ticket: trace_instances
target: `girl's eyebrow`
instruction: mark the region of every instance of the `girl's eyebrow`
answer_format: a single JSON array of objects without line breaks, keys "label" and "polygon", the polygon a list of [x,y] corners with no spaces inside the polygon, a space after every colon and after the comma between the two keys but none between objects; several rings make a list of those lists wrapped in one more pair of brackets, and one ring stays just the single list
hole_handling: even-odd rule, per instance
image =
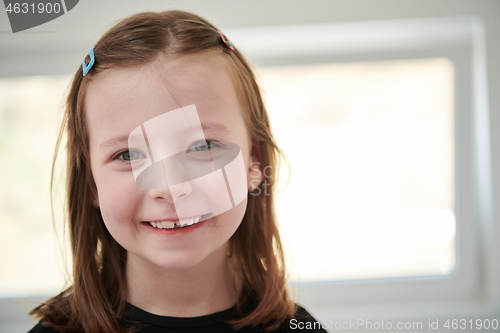
[{"label": "girl's eyebrow", "polygon": [[[211,123],[202,123],[200,127],[204,130],[218,132],[224,135],[228,135],[230,132],[229,128],[223,124],[210,122]],[[125,135],[123,136],[119,136],[103,142],[99,144],[99,148],[104,148],[120,144],[127,143],[128,143],[129,138],[130,137]]]},{"label": "girl's eyebrow", "polygon": [[128,143],[129,136],[119,136],[103,142],[99,144],[99,147],[102,148],[113,146],[118,144],[127,143]]},{"label": "girl's eyebrow", "polygon": [[201,128],[204,130],[210,130],[221,133],[222,134],[229,134],[230,132],[229,128],[223,124],[211,122],[209,123],[201,123]]}]

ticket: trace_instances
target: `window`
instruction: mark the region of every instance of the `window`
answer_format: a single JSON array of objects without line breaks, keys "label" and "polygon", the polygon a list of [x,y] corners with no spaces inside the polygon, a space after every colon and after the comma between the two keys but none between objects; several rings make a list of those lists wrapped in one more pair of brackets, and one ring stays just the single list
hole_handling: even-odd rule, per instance
[{"label": "window", "polygon": [[295,267],[296,279],[300,281],[337,280],[449,274],[455,266],[454,158],[453,122],[454,76],[453,63],[446,57],[348,63],[316,64],[276,67],[263,67],[259,69],[276,138],[289,159],[292,178],[277,203],[279,215],[288,242],[289,266]]},{"label": "window", "polygon": [[3,174],[0,178],[0,197],[2,221],[2,233],[0,233],[0,253],[9,255],[0,255],[0,298],[54,295],[60,291],[64,284],[63,274],[64,268],[61,261],[61,250],[52,229],[50,205],[50,172],[54,148],[59,126],[63,100],[63,94],[69,82],[69,76],[39,76],[35,77],[13,78],[0,79],[0,168]]}]

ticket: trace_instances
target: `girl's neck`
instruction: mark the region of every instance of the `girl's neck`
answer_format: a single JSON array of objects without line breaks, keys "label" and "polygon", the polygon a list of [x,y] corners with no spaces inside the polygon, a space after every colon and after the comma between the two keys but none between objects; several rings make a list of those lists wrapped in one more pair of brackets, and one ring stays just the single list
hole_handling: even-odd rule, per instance
[{"label": "girl's neck", "polygon": [[148,312],[159,315],[175,317],[194,317],[206,315],[225,310],[236,304],[240,291],[240,285],[226,255],[227,247],[223,246],[195,267],[181,270],[172,270],[159,267],[139,257],[129,254],[127,259],[126,272],[128,291],[128,302]]}]

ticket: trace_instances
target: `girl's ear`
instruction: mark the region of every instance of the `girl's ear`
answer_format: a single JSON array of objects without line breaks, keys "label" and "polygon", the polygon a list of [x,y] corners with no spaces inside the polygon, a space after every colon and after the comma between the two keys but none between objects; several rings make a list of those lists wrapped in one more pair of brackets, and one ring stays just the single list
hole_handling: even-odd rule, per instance
[{"label": "girl's ear", "polygon": [[262,159],[261,156],[260,143],[256,140],[252,140],[252,146],[250,154],[250,166],[249,164],[247,175],[248,191],[252,191],[260,185],[264,177],[262,172],[261,163]]}]

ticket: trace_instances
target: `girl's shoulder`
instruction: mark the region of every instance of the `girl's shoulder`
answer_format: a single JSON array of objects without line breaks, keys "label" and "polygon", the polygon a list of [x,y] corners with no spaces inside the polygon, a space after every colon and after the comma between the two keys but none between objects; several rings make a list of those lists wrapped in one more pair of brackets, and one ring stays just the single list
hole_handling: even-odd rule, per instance
[{"label": "girl's shoulder", "polygon": [[323,332],[328,333],[323,327],[320,322],[319,322],[305,309],[299,305],[295,314],[294,318],[290,320],[289,326],[285,332]]},{"label": "girl's shoulder", "polygon": [[51,327],[47,327],[42,325],[42,323],[43,319],[39,321],[28,333],[60,333]]},{"label": "girl's shoulder", "polygon": [[[278,329],[269,333],[310,333],[308,332],[317,333],[327,333],[323,326],[305,309],[301,306],[297,304],[297,309],[293,318],[289,322],[282,326]],[[244,328],[237,331],[231,331],[237,333],[260,333],[267,332],[266,330],[258,328]]]},{"label": "girl's shoulder", "polygon": [[136,333],[153,333],[176,332],[204,333],[208,332],[227,333],[260,333],[264,332],[275,333],[296,333],[305,332],[326,333],[326,331],[318,321],[306,310],[302,307],[298,305],[294,316],[289,322],[285,323],[279,328],[271,332],[264,329],[264,327],[246,327],[236,330],[229,324],[228,320],[235,319],[235,307],[209,315],[199,317],[181,318],[161,316],[150,313],[127,303],[125,315],[122,319],[122,327],[128,328],[130,324],[135,324],[140,328]]},{"label": "girl's shoulder", "polygon": [[[251,333],[256,332],[262,332],[261,330],[247,327],[237,331],[235,331],[228,325],[224,322],[225,316],[229,314],[230,310],[223,311],[212,315],[196,318],[183,318],[163,317],[147,313],[143,310],[134,307],[128,304],[129,311],[133,307],[135,311],[132,316],[128,318],[146,325],[140,328],[138,333],[143,331],[154,332],[172,331],[168,329],[184,329],[188,328],[193,332],[206,332],[216,328],[217,332]],[[322,326],[307,310],[298,305],[294,318],[290,320],[289,324],[273,332],[275,333],[323,332],[327,332]],[[43,319],[27,333],[60,333],[51,327],[42,326]]]}]

